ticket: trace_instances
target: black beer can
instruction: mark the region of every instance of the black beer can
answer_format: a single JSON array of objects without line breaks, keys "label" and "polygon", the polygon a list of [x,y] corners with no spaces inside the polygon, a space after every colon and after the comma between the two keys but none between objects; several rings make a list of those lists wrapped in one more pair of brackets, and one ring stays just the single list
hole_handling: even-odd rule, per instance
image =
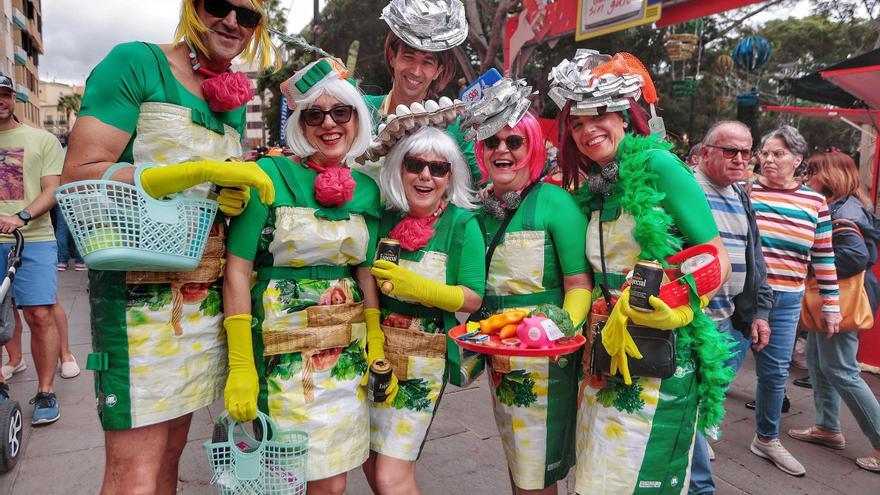
[{"label": "black beer can", "polygon": [[634,309],[645,312],[651,312],[655,310],[650,304],[649,300],[650,296],[659,296],[660,288],[664,274],[662,266],[657,262],[641,260],[634,266],[630,287],[629,305]]},{"label": "black beer can", "polygon": [[370,367],[367,385],[367,396],[369,401],[380,403],[387,399],[387,390],[391,382],[391,366],[388,361],[381,359],[377,359]]},{"label": "black beer can", "polygon": [[401,247],[399,242],[396,239],[384,238],[379,241],[376,252],[376,258],[397,264],[399,263]]}]

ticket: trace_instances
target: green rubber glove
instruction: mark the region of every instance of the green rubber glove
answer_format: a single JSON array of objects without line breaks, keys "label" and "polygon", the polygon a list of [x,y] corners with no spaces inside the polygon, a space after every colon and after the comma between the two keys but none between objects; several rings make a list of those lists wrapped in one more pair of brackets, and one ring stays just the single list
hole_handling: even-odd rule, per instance
[{"label": "green rubber glove", "polygon": [[628,289],[624,291],[626,297],[621,296],[618,303],[625,315],[638,325],[664,330],[670,330],[682,327],[690,323],[694,317],[693,309],[687,304],[674,308],[670,307],[658,297],[650,296],[649,300],[649,304],[654,308],[654,312],[645,312],[634,309],[629,305],[629,294]]},{"label": "green rubber glove", "polygon": [[217,198],[220,211],[225,215],[229,217],[237,216],[241,214],[247,206],[250,196],[250,189],[246,186],[238,186],[234,187],[222,187]]},{"label": "green rubber glove", "polygon": [[253,349],[251,331],[252,316],[245,314],[226,317],[223,323],[226,330],[228,350],[229,373],[224,392],[224,403],[231,416],[237,421],[241,422],[250,421],[256,419],[258,389],[258,378],[253,356]]},{"label": "green rubber glove", "polygon": [[143,171],[140,178],[144,190],[154,198],[160,198],[186,189],[205,182],[209,182],[224,187],[253,187],[259,192],[260,200],[267,205],[271,205],[274,201],[274,188],[271,180],[255,162],[232,162],[198,161],[149,168]]},{"label": "green rubber glove", "polygon": [[[368,379],[371,366],[376,360],[385,359],[384,350],[384,344],[385,338],[380,323],[380,311],[376,308],[366,308],[364,311],[364,317],[367,330],[367,355],[368,369],[361,382],[361,386],[366,387],[368,383]],[[387,395],[385,403],[391,403],[394,399],[398,390],[398,380],[392,369],[391,382],[386,390]]]},{"label": "green rubber glove", "polygon": [[637,359],[642,359],[642,355],[628,331],[627,326],[628,318],[623,310],[624,306],[620,302],[629,298],[628,289],[625,289],[613,309],[602,330],[602,343],[611,358],[610,374],[614,375],[619,373],[627,385],[632,383],[628,365],[628,356]]},{"label": "green rubber glove", "polygon": [[452,286],[438,283],[421,276],[410,270],[385,260],[375,260],[370,273],[375,277],[380,288],[385,292],[384,288],[389,286],[384,282],[389,282],[394,285],[388,294],[408,299],[416,300],[427,306],[435,307],[445,311],[454,312],[459,310],[464,303],[464,293],[462,288],[458,286]]},{"label": "green rubber glove", "polygon": [[591,306],[591,298],[592,294],[590,290],[581,288],[576,288],[566,292],[564,298],[562,308],[567,311],[575,327],[579,329],[586,319]]}]

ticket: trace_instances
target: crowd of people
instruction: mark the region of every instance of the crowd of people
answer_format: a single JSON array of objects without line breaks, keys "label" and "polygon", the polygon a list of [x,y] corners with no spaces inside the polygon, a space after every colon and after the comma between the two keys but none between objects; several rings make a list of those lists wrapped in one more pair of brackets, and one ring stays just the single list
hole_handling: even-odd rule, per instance
[{"label": "crowd of people", "polygon": [[[38,386],[32,423],[49,424],[61,417],[52,384],[59,360],[63,378],[80,373],[66,342],[66,317],[56,298],[57,271],[85,266],[69,239],[64,217],[58,214],[54,238],[49,215],[58,183],[99,179],[119,161],[138,167],[113,169],[111,179],[140,185],[151,197],[215,195],[220,207],[198,267],[189,273],[89,269],[92,347],[99,419],[106,435],[103,493],[174,493],[193,412],[222,397],[230,417],[243,422],[267,414],[281,431],[300,430],[308,434],[308,494],[343,494],[348,472],[362,467],[375,494],[420,494],[415,468],[446,387],[478,378],[483,362],[460,371],[448,331],[469,317],[473,322],[513,309],[555,306],[593,342],[569,355],[533,357],[494,355],[484,358],[513,494],[556,494],[558,482],[574,472],[577,493],[714,493],[710,445],[722,425],[725,393],[751,347],[756,369],[754,453],[795,477],[807,472],[779,441],[786,383],[798,331],[807,331],[806,356],[816,409],[815,426],[787,431],[791,438],[841,450],[847,445],[840,431],[840,400],[850,409],[875,451],[855,461],[863,469],[880,472],[880,404],[860,376],[856,353],[865,318],[853,323],[851,294],[864,294],[872,317],[880,297],[880,285],[871,273],[880,232],[852,158],[839,151],[815,154],[795,127],[782,126],[759,138],[741,121],[717,121],[684,162],[670,150],[644,106],[659,100],[650,76],[635,56],[582,50],[553,69],[549,95],[559,108],[560,140],[554,179],[539,122],[529,111],[531,87],[506,77],[480,88],[483,98],[467,106],[438,99],[456,73],[452,50],[467,38],[466,10],[459,0],[390,1],[381,18],[389,25],[383,52],[392,87],[386,95],[363,95],[351,71],[335,58],[321,58],[301,68],[281,85],[290,113],[284,132],[290,151],[241,162],[245,106],[253,95],[249,81],[229,67],[239,55],[267,70],[278,64],[261,0],[184,0],[174,44],[118,44],[89,76],[66,156],[50,134],[20,125],[13,115],[14,85],[0,77],[0,144],[24,176],[0,191],[0,258],[5,261],[14,229],[22,230],[28,246],[13,292],[31,331]],[[659,262],[695,246],[711,251],[720,282],[699,292],[691,276],[688,301],[672,306],[652,295],[640,309],[628,284],[639,261]],[[639,374],[640,344],[636,327],[670,343],[675,372],[663,375]],[[365,391],[372,367],[386,360],[392,369],[386,396],[376,399]],[[1,379],[23,370],[19,332]],[[376,254],[380,239],[393,239],[401,249],[396,263]],[[610,369],[596,369],[599,351],[608,352]],[[749,169],[753,156],[761,163],[759,175]]]}]

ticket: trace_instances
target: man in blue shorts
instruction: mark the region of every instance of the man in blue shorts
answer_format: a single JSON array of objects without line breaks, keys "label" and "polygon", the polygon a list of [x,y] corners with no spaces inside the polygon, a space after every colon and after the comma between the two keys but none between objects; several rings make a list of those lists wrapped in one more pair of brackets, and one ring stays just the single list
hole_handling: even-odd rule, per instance
[{"label": "man in blue shorts", "polygon": [[25,237],[22,264],[16,275],[13,290],[16,305],[23,310],[24,317],[31,331],[31,349],[38,377],[38,394],[29,402],[34,405],[32,425],[51,424],[61,418],[53,387],[60,346],[58,334],[51,309],[56,302],[57,282],[56,262],[57,249],[50,217],[46,214],[55,204],[53,191],[59,185],[63,159],[62,148],[58,139],[46,131],[21,124],[14,115],[16,96],[12,79],[7,76],[0,76],[0,265],[5,273],[8,254],[14,241],[10,234],[18,228]]}]

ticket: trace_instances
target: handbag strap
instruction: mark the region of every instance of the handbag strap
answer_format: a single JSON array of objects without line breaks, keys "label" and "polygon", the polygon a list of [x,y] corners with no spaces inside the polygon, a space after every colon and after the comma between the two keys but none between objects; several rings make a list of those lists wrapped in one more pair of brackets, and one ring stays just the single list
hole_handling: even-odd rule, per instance
[{"label": "handbag strap", "polygon": [[848,219],[842,218],[832,220],[832,235],[843,232],[853,232],[857,234],[860,238],[864,240],[864,237],[860,229],[857,224],[853,221]]},{"label": "handbag strap", "polygon": [[[501,239],[515,214],[518,209],[516,210],[505,210],[505,216],[498,230],[488,246],[485,259],[486,271],[488,273],[493,255]],[[520,195],[521,200],[520,205],[521,206],[529,192],[540,182],[537,180],[527,186]]]}]

